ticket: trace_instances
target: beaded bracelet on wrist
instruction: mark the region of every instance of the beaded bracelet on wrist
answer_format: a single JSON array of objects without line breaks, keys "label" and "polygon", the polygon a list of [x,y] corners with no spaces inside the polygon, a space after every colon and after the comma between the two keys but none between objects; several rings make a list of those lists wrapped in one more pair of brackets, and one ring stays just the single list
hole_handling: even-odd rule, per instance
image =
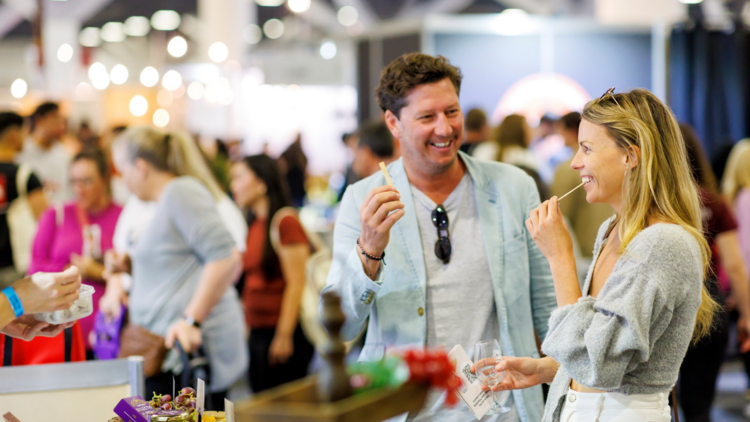
[{"label": "beaded bracelet on wrist", "polygon": [[357,246],[358,246],[360,250],[362,255],[368,260],[367,271],[368,275],[372,280],[372,275],[369,266],[369,260],[380,261],[382,261],[384,266],[386,264],[384,260],[385,256],[385,251],[383,251],[382,255],[379,257],[374,256],[365,251],[360,242],[360,240],[358,237],[357,242]]}]

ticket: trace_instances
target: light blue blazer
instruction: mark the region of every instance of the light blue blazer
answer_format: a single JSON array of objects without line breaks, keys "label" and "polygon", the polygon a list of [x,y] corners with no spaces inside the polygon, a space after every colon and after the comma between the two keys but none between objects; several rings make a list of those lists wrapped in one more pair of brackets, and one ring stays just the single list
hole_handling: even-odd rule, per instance
[{"label": "light blue blazer", "polygon": [[[346,340],[352,340],[369,320],[366,338],[359,361],[374,361],[383,357],[386,349],[414,346],[424,347],[426,337],[425,305],[426,299],[426,271],[421,238],[409,182],[401,158],[388,166],[388,170],[405,206],[405,214],[392,228],[385,258],[386,263],[375,282],[364,273],[355,242],[360,234],[359,207],[371,189],[385,184],[384,176],[379,172],[349,187],[343,196],[334,232],[333,262],[324,291],[332,291],[341,296],[346,321],[342,333]],[[500,330],[498,334],[505,355],[539,358],[533,331],[543,340],[548,330],[548,318],[557,305],[549,264],[531,238],[524,224],[530,213],[540,202],[538,191],[533,180],[523,171],[513,166],[495,162],[478,161],[460,152],[474,185],[484,244],[488,260]],[[540,422],[543,411],[542,388],[536,387],[512,392],[520,419],[525,422]],[[466,303],[466,312],[471,312],[472,303]]]}]

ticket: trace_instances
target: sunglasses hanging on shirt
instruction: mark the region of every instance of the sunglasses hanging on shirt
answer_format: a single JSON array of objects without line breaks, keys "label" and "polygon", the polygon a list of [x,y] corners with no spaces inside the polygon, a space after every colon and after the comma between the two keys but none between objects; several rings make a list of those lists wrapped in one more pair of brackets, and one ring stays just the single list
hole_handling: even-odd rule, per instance
[{"label": "sunglasses hanging on shirt", "polygon": [[432,221],[437,229],[438,239],[435,244],[434,252],[437,257],[442,260],[444,264],[449,263],[452,250],[448,229],[449,221],[447,212],[441,203],[432,213]]}]

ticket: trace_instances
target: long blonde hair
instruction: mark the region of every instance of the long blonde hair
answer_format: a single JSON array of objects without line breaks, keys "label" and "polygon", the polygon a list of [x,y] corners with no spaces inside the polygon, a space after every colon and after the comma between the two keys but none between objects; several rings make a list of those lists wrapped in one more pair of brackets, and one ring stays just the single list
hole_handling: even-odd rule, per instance
[{"label": "long blonde hair", "polygon": [[737,143],[732,149],[727,161],[727,164],[724,173],[722,187],[722,192],[730,204],[733,203],[738,193],[744,188],[750,188],[750,138],[746,138]]},{"label": "long blonde hair", "polygon": [[151,164],[158,170],[168,172],[178,176],[193,176],[202,182],[217,202],[226,196],[211,172],[196,144],[189,135],[180,132],[166,133],[151,127],[143,126],[128,129],[116,138],[113,144],[113,149],[122,148],[126,152],[128,160],[131,163],[140,158]]},{"label": "long blonde hair", "polygon": [[[607,95],[600,99],[593,100],[586,105],[582,114],[584,120],[603,126],[619,146],[631,154],[631,147],[636,146],[641,150],[638,165],[627,173],[623,186],[623,205],[615,221],[620,223],[618,231],[621,241],[620,253],[624,253],[629,243],[648,226],[651,219],[656,219],[679,225],[693,235],[700,246],[704,275],[710,271],[711,250],[704,236],[699,194],[688,163],[686,148],[677,122],[670,109],[651,93],[640,88],[630,92]],[[714,314],[719,307],[703,284],[701,295],[702,300],[696,318],[693,339],[694,343],[710,332]]]}]

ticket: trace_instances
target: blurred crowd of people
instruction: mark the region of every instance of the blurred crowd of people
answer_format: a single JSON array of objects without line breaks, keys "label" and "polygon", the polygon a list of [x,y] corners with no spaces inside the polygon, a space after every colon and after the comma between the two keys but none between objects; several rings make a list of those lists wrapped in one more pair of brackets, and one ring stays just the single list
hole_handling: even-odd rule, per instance
[{"label": "blurred crowd of people", "polygon": [[[318,248],[297,214],[306,201],[307,162],[299,136],[278,159],[264,154],[242,157],[236,144],[144,127],[116,127],[98,135],[84,122],[74,136],[68,136],[65,117],[56,103],[43,103],[27,118],[11,112],[0,113],[0,289],[10,286],[28,274],[61,272],[75,266],[86,285],[93,287],[94,313],[74,324],[32,339],[6,340],[0,343],[6,355],[12,346],[12,365],[20,365],[109,358],[101,345],[114,340],[105,327],[113,324],[122,350],[132,345],[129,326],[139,326],[162,339],[164,348],[156,359],[157,370],[147,374],[147,391],[170,391],[173,376],[186,371],[176,344],[187,354],[204,354],[210,363],[212,400],[220,400],[245,372],[253,391],[258,392],[306,376],[316,347],[300,323],[302,297],[307,284],[305,265]],[[682,371],[682,403],[689,420],[703,420],[711,404],[718,371],[728,350],[731,327],[735,326],[743,353],[750,350],[750,298],[747,269],[750,264],[750,139],[737,142],[722,169],[724,174],[716,174],[692,128],[681,124],[694,177],[700,189],[706,237],[711,246],[712,277],[707,283],[715,300],[724,305],[712,336],[689,350]],[[585,190],[573,190],[582,183],[572,157],[579,148],[580,112],[572,112],[560,117],[544,116],[533,129],[525,116],[510,114],[495,128],[481,109],[470,109],[464,114],[466,135],[460,150],[469,157],[514,165],[533,178],[542,201],[574,191],[559,207],[573,237],[579,278],[583,280],[592,261],[599,226],[614,214],[611,206],[587,203]],[[348,165],[338,197],[340,201],[349,186],[380,171],[380,163],[390,164],[401,157],[401,145],[386,122],[368,121],[342,139],[348,151]],[[750,378],[750,353],[741,354]]]}]

